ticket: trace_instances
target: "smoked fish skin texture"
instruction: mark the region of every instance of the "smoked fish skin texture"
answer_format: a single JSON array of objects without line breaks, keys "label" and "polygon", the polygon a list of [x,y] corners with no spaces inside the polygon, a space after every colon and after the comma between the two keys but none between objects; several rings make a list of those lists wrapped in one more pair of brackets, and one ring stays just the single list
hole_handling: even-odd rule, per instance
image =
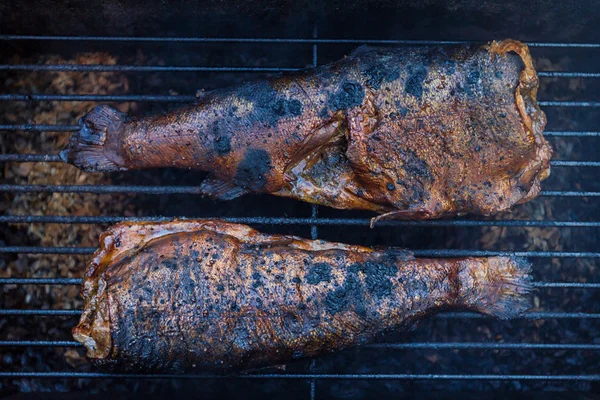
[{"label": "smoked fish skin texture", "polygon": [[501,318],[516,317],[528,307],[529,264],[521,259],[502,257],[447,259],[417,259],[408,252],[392,249],[375,250],[371,248],[304,239],[292,236],[262,234],[247,226],[212,220],[176,220],[162,223],[120,223],[101,235],[101,244],[86,272],[82,290],[85,306],[80,322],[73,330],[74,338],[86,347],[88,356],[94,364],[120,370],[166,372],[203,371],[228,372],[282,364],[298,358],[312,357],[371,342],[386,332],[398,330],[441,310],[460,309],[478,312]]},{"label": "smoked fish skin texture", "polygon": [[61,155],[64,160],[88,171],[107,171],[165,167],[191,168],[210,172],[211,178],[201,182],[201,193],[226,200],[248,193],[269,193],[341,209],[371,210],[381,214],[378,218],[425,219],[466,214],[492,215],[535,197],[540,193],[540,182],[549,175],[552,150],[542,134],[547,120],[536,101],[538,80],[527,45],[509,39],[477,45],[383,48],[362,46],[343,59],[328,65],[204,93],[196,103],[164,115],[133,117],[106,106],[96,107],[80,120],[81,129],[72,136],[70,143]]}]

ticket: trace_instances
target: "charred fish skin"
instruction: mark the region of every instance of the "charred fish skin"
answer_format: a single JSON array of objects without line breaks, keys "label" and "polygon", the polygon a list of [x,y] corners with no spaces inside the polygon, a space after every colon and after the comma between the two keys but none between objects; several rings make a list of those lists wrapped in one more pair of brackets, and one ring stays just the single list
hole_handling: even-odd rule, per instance
[{"label": "charred fish skin", "polygon": [[81,129],[72,136],[70,144],[61,154],[63,159],[85,170],[102,171],[164,167],[192,168],[211,172],[213,178],[201,183],[203,193],[221,199],[230,199],[249,192],[274,194],[341,209],[371,210],[383,215],[378,218],[423,219],[466,214],[491,215],[538,196],[541,182],[549,175],[552,150],[542,134],[547,119],[536,102],[538,79],[527,46],[512,39],[480,45],[386,48],[362,46],[340,61],[320,67],[206,93],[194,104],[165,115],[134,118],[105,106],[99,106],[81,119]]},{"label": "charred fish skin", "polygon": [[262,234],[246,226],[210,220],[159,223],[125,223],[114,226],[102,236],[102,245],[86,272],[82,292],[86,305],[79,324],[73,331],[74,337],[86,347],[88,356],[95,364],[125,370],[182,372],[191,370],[225,372],[282,364],[298,358],[317,356],[370,342],[386,332],[400,329],[443,309],[464,309],[502,318],[517,316],[528,307],[529,265],[523,260],[504,257],[447,259],[415,259],[410,253],[393,249],[383,250],[303,239],[291,236]]}]

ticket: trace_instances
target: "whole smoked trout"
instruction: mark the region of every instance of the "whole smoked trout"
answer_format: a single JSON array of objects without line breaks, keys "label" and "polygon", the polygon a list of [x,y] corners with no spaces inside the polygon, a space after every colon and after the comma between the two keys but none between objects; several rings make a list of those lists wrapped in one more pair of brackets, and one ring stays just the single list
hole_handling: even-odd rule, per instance
[{"label": "whole smoked trout", "polygon": [[87,171],[108,171],[164,167],[191,168],[210,172],[212,177],[202,182],[200,192],[221,199],[231,199],[248,192],[269,193],[341,209],[371,210],[381,214],[380,218],[422,219],[473,213],[487,216],[536,197],[540,191],[540,182],[549,175],[551,149],[542,134],[547,119],[536,103],[538,80],[527,46],[513,39],[481,45],[387,48],[360,47],[342,60],[320,67],[205,93],[196,103],[164,115],[145,117],[132,117],[106,106],[97,107],[80,120],[81,129],[74,134],[61,158]]},{"label": "whole smoked trout", "polygon": [[116,225],[102,235],[101,246],[86,272],[82,292],[86,305],[80,322],[73,330],[74,338],[87,348],[87,355],[95,364],[112,366],[124,370],[181,372],[186,371],[235,371],[281,364],[301,357],[312,357],[370,342],[385,332],[397,330],[438,311],[446,309],[465,309],[505,319],[518,315],[528,306],[527,294],[530,285],[529,266],[524,260],[503,257],[447,259],[414,259],[410,253],[392,249],[374,250],[370,248],[303,239],[292,236],[262,234],[246,226],[211,220],[177,221],[164,223],[124,223]]}]

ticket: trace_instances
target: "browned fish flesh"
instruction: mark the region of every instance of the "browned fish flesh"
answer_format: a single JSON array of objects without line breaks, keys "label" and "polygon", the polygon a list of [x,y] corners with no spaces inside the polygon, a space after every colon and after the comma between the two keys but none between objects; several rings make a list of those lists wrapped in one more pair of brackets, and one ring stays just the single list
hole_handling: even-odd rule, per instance
[{"label": "browned fish flesh", "polygon": [[286,363],[297,358],[312,357],[371,342],[385,332],[398,330],[438,311],[449,309],[463,309],[501,318],[517,316],[528,307],[529,264],[521,259],[502,257],[445,259],[414,258],[411,253],[394,249],[380,249],[311,240],[290,236],[261,234],[247,226],[212,220],[177,220],[164,223],[120,223],[101,235],[101,245],[86,272],[82,292],[86,305],[79,324],[73,330],[74,338],[87,348],[87,355],[95,364],[140,371],[236,371]]},{"label": "browned fish flesh", "polygon": [[340,61],[327,65],[206,93],[194,104],[163,115],[144,117],[132,117],[106,106],[97,107],[80,120],[81,127],[62,154],[63,159],[87,171],[109,171],[164,167],[191,168],[210,172],[212,177],[201,183],[202,193],[221,199],[231,199],[248,192],[269,193],[341,209],[373,210],[385,218],[422,219],[473,213],[487,216],[536,197],[540,191],[540,182],[549,175],[551,148],[542,133],[547,120],[535,101],[539,82],[527,46],[513,39],[480,45],[387,48],[361,47]]}]

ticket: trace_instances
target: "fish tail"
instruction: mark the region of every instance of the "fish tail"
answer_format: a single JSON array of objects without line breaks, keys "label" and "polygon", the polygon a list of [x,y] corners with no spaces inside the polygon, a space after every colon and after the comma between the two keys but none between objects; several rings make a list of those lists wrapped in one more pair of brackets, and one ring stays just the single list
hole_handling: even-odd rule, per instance
[{"label": "fish tail", "polygon": [[[115,154],[114,150],[108,149],[109,145],[109,141],[113,141],[119,137],[119,133],[129,116],[107,105],[101,105],[94,108],[79,120],[80,129],[71,136],[69,143],[64,150],[60,151],[60,158],[65,162],[70,163],[85,171],[94,172],[107,172],[125,170]],[[111,159],[106,155],[111,154]]]},{"label": "fish tail", "polygon": [[462,303],[468,308],[499,319],[508,319],[518,317],[530,308],[531,304],[528,294],[532,291],[531,264],[523,258],[511,257],[491,257],[477,262],[466,262],[466,267],[461,269],[460,275]]}]

